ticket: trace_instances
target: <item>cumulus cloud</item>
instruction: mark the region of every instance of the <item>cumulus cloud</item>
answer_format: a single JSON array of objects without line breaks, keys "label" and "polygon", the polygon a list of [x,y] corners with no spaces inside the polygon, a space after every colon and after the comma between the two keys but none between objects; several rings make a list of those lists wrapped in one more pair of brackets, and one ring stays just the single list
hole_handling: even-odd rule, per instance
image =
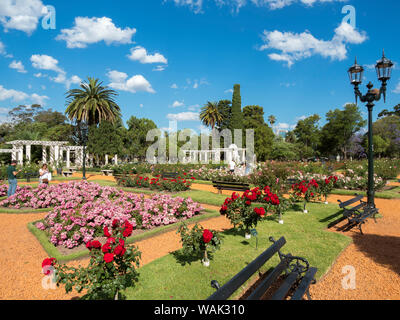
[{"label": "cumulus cloud", "polygon": [[360,44],[367,40],[366,32],[360,32],[356,30],[349,24],[343,21],[340,26],[335,29],[335,34],[331,40],[322,40],[315,38],[308,30],[302,33],[282,32],[277,30],[273,31],[267,31],[265,30],[262,37],[265,44],[261,46],[259,50],[274,50],[281,51],[278,53],[275,52],[268,55],[271,60],[278,61],[282,61],[287,63],[288,67],[291,67],[295,62],[315,55],[319,55],[325,58],[329,58],[332,60],[343,60],[347,58],[347,44]]},{"label": "cumulus cloud", "polygon": [[10,100],[16,102],[28,101],[28,100],[34,103],[42,105],[45,105],[45,101],[49,99],[49,97],[43,95],[43,96],[37,95],[39,94],[34,93],[30,95],[24,92],[12,89],[7,89],[0,85],[0,101]]},{"label": "cumulus cloud", "polygon": [[47,8],[43,4],[41,0],[0,0],[0,22],[3,26],[6,32],[10,29],[14,29],[22,31],[30,35],[37,27],[40,18],[47,14]]},{"label": "cumulus cloud", "polygon": [[64,73],[64,69],[63,71],[58,65],[58,60],[50,56],[46,55],[34,54],[36,55],[32,55],[30,59],[32,63],[32,66],[37,69],[54,71],[58,73]]},{"label": "cumulus cloud", "polygon": [[143,64],[147,64],[158,63],[166,64],[169,62],[168,61],[162,54],[158,53],[152,54],[148,54],[147,50],[140,46],[138,46],[134,48],[131,48],[130,53],[128,56],[129,59],[133,61],[138,61]]},{"label": "cumulus cloud", "polygon": [[167,115],[167,119],[171,120],[180,121],[195,121],[199,120],[199,113],[193,112],[180,112],[182,113],[173,114],[169,114]]},{"label": "cumulus cloud", "polygon": [[184,102],[182,101],[183,102],[178,101],[174,101],[174,103],[172,105],[173,108],[179,107],[183,107],[184,106]]},{"label": "cumulus cloud", "polygon": [[12,61],[10,65],[8,66],[12,69],[15,69],[17,72],[22,73],[27,73],[27,71],[26,71],[24,66],[21,61],[14,61],[16,60]]},{"label": "cumulus cloud", "polygon": [[174,89],[178,89],[178,85],[175,83],[173,84],[172,84],[170,88]]},{"label": "cumulus cloud", "polygon": [[141,75],[135,75],[128,79],[128,74],[114,70],[106,73],[110,80],[109,86],[117,90],[127,91],[133,93],[142,91],[151,93],[155,93],[155,91],[152,87],[150,83]]},{"label": "cumulus cloud", "polygon": [[128,44],[132,43],[132,38],[137,29],[128,27],[124,29],[115,26],[111,19],[107,17],[98,18],[96,17],[91,18],[85,17],[75,17],[75,25],[70,29],[62,29],[61,34],[56,37],[56,40],[65,40],[68,48],[85,48],[90,44],[97,43],[103,41],[108,45],[115,44]]}]

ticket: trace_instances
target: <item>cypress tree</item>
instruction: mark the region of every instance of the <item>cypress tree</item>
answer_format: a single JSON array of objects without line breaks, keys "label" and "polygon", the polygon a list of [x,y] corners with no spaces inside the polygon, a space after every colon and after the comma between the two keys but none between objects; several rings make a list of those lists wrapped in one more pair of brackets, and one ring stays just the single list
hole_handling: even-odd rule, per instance
[{"label": "cypress tree", "polygon": [[229,127],[230,130],[237,129],[243,129],[243,116],[241,106],[241,105],[240,84],[235,84],[234,86],[234,90],[233,94],[231,112],[231,119]]}]

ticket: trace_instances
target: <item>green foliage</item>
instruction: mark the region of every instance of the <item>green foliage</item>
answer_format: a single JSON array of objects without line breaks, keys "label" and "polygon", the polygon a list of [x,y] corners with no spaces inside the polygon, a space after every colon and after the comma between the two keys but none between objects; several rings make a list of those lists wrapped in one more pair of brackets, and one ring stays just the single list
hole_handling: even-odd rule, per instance
[{"label": "green foliage", "polygon": [[[63,284],[67,293],[71,292],[74,288],[79,294],[84,290],[88,290],[84,298],[92,300],[121,298],[121,292],[129,287],[133,287],[138,280],[139,273],[135,269],[139,267],[140,251],[134,245],[125,247],[125,238],[124,234],[126,227],[120,226],[115,226],[113,222],[113,230],[112,237],[108,237],[107,243],[97,248],[89,245],[90,251],[90,260],[87,268],[83,267],[76,268],[65,265],[56,265],[57,286]],[[112,261],[107,261],[107,255],[112,255]],[[108,242],[109,249],[105,248]],[[95,242],[88,242],[90,244]]]},{"label": "green foliage", "polygon": [[243,129],[243,116],[241,108],[241,102],[240,85],[235,83],[234,87],[233,98],[232,97],[231,120],[229,126],[230,131],[231,130],[238,129]]},{"label": "green foliage", "polygon": [[337,109],[329,111],[326,116],[327,120],[326,125],[322,128],[321,135],[321,151],[326,154],[333,154],[337,152],[341,152],[346,160],[347,158],[349,144],[348,142],[353,135],[366,125],[366,121],[363,120],[361,113],[357,105],[353,104],[346,104],[343,110]]},{"label": "green foliage", "polygon": [[205,126],[210,127],[213,129],[218,125],[218,126],[222,123],[223,119],[223,117],[219,112],[218,107],[218,103],[216,102],[207,102],[207,104],[203,107],[202,108],[200,112],[200,116],[199,116],[201,121]]},{"label": "green foliage", "polygon": [[243,125],[244,129],[254,129],[254,151],[257,157],[258,161],[265,161],[271,155],[273,142],[274,138],[274,134],[271,128],[265,123],[264,118],[264,112],[262,107],[258,106],[246,106],[243,110]]},{"label": "green foliage", "polygon": [[[190,231],[185,221],[182,223],[177,231],[177,234],[180,234],[183,254],[189,257],[193,257],[199,259],[203,257],[208,258],[213,258],[208,255],[218,250],[219,250],[222,242],[221,238],[220,233],[214,230],[205,229],[200,225],[196,223]],[[206,230],[212,233],[212,237],[209,243],[205,243],[203,235]]]},{"label": "green foliage", "polygon": [[149,131],[157,128],[156,124],[152,120],[145,118],[138,118],[132,115],[127,122],[128,129],[127,130],[125,140],[125,145],[128,153],[132,158],[135,157],[143,160],[146,156],[146,150],[153,142],[146,142],[146,136]]}]

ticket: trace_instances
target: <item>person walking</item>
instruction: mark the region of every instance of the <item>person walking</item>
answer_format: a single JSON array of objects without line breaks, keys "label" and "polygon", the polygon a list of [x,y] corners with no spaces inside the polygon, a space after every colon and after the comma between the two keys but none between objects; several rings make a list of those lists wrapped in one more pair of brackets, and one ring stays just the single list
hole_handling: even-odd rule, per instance
[{"label": "person walking", "polygon": [[8,193],[8,197],[9,197],[15,194],[17,186],[17,174],[22,171],[20,170],[17,171],[16,168],[17,163],[14,159],[13,161],[12,159],[11,164],[7,169],[7,173],[9,184]]},{"label": "person walking", "polygon": [[234,161],[231,159],[229,163],[229,170],[231,174],[234,174],[236,165]]}]

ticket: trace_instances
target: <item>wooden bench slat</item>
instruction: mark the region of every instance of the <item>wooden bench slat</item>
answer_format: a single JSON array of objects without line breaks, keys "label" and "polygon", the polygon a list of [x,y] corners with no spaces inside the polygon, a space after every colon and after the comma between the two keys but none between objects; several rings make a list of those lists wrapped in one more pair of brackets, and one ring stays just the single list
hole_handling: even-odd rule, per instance
[{"label": "wooden bench slat", "polygon": [[284,281],[284,282],[274,294],[271,298],[271,300],[281,300],[285,298],[288,293],[290,289],[299,277],[299,273],[297,272],[291,272],[286,278]]},{"label": "wooden bench slat", "polygon": [[342,208],[343,208],[352,204],[363,199],[365,197],[361,195],[359,195],[354,198],[346,201],[347,202],[340,202],[339,207]]},{"label": "wooden bench slat", "polygon": [[284,236],[277,241],[270,247],[254,260],[249,264],[218,290],[206,300],[226,300],[245,282],[258,270],[264,265],[267,260],[268,260],[282,248],[286,243]]},{"label": "wooden bench slat", "polygon": [[301,300],[308,289],[313,280],[317,272],[317,268],[311,267],[307,272],[303,278],[294,294],[292,295],[291,300]]},{"label": "wooden bench slat", "polygon": [[257,300],[261,299],[261,298],[272,284],[287,267],[288,267],[289,259],[285,259],[280,262],[278,266],[271,271],[271,272],[257,287],[249,296],[246,300]]}]

